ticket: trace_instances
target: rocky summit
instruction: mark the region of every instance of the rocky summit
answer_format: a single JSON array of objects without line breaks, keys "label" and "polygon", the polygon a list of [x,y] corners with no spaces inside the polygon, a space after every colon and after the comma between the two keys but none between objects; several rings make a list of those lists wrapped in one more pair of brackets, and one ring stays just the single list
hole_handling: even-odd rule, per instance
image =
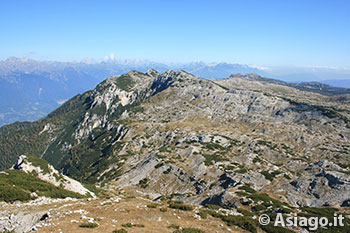
[{"label": "rocky summit", "polygon": [[[61,186],[82,194],[98,195],[109,200],[122,197],[122,203],[139,203],[133,198],[141,198],[159,211],[153,214],[168,221],[158,221],[161,226],[169,225],[174,220],[166,216],[167,208],[192,212],[191,225],[200,230],[211,232],[249,231],[254,232],[292,232],[304,229],[259,226],[256,219],[261,213],[276,214],[302,213],[306,215],[346,212],[350,202],[350,94],[325,94],[314,86],[310,87],[291,85],[252,74],[245,75],[235,74],[226,79],[214,80],[198,78],[186,72],[170,70],[162,74],[150,69],[145,73],[134,71],[122,75],[110,77],[92,90],[76,96],[65,103],[46,117],[34,122],[19,122],[0,128],[0,169],[4,170],[13,166],[22,154],[40,157],[50,163],[51,176],[63,176],[67,179],[75,179],[79,188],[74,189],[63,182]],[[95,219],[89,222],[97,229],[124,228],[146,233],[149,222],[145,220],[125,226],[117,222],[99,222]],[[189,221],[177,222],[178,232],[186,232]],[[71,226],[78,231],[85,220],[71,220]],[[98,191],[88,191],[78,182],[96,186]],[[208,225],[207,215],[219,222],[216,228]],[[173,228],[165,227],[158,231],[150,226],[153,232],[174,232]],[[49,224],[37,229],[44,231],[53,226]],[[122,208],[127,211],[136,206],[129,205]],[[118,204],[112,201],[110,205],[117,208]],[[63,220],[57,217],[57,224]],[[95,206],[104,205],[99,201]]]}]

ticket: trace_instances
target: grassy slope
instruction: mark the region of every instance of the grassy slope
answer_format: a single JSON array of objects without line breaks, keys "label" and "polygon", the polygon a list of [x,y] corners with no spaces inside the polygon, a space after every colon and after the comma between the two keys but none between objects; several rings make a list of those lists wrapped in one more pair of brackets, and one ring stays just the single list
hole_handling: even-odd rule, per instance
[{"label": "grassy slope", "polygon": [[16,170],[7,170],[0,174],[0,201],[11,202],[19,200],[22,201],[26,201],[34,199],[30,194],[34,192],[39,196],[44,196],[54,198],[67,198],[65,197],[82,198],[86,196],[66,190],[61,187],[57,187],[34,176],[34,174],[28,174],[22,171]]}]

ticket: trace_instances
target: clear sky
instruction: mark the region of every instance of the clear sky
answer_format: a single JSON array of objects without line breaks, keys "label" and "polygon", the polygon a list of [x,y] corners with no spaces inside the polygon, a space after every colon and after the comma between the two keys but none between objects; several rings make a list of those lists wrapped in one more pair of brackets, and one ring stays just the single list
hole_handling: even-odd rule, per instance
[{"label": "clear sky", "polygon": [[147,59],[162,62],[186,62],[191,61],[224,62],[261,65],[334,66],[350,67],[350,1],[344,0],[216,0],[209,1],[203,0],[162,0],[158,1],[152,0],[141,1],[127,0],[119,1],[87,0],[0,0],[0,60],[10,56],[27,57],[50,60],[78,60],[86,57],[101,58],[112,53],[119,58]]}]

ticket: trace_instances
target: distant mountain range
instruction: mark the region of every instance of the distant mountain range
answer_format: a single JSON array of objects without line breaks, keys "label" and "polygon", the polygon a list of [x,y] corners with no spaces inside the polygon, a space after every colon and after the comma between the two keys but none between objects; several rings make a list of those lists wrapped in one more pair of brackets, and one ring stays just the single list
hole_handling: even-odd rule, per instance
[{"label": "distant mountain range", "polygon": [[[224,63],[210,64],[202,62],[195,62],[180,64],[167,64],[145,61],[136,62],[132,61],[117,61],[113,60],[101,62],[57,62],[41,61],[25,58],[18,58],[12,57],[0,62],[0,98],[5,101],[0,102],[0,125],[8,124],[16,121],[31,121],[36,120],[44,116],[62,104],[66,100],[78,94],[94,88],[100,82],[108,77],[125,73],[134,70],[145,72],[150,69],[154,69],[160,72],[164,72],[170,69],[184,70],[199,77],[217,79],[226,78],[235,73],[239,73],[243,74],[254,73],[267,77],[289,81],[294,81],[298,82],[302,81],[301,77],[309,76],[303,81],[313,81],[310,75],[316,80],[322,69],[317,72],[309,73],[304,69],[298,74],[293,76],[297,71],[294,69],[289,71],[288,75],[280,71],[245,65]],[[342,75],[338,73],[333,73],[336,75],[330,75],[328,80],[324,81],[325,84],[343,87],[350,87],[350,80],[330,80],[333,77],[342,78],[346,77],[346,74]],[[341,95],[348,92],[336,87],[332,92],[332,94],[340,93]],[[324,88],[313,84],[315,89]],[[326,73],[331,71],[327,70]]]},{"label": "distant mountain range", "polygon": [[350,79],[339,79],[334,80],[325,80],[321,81],[322,83],[330,85],[336,87],[350,88]]}]

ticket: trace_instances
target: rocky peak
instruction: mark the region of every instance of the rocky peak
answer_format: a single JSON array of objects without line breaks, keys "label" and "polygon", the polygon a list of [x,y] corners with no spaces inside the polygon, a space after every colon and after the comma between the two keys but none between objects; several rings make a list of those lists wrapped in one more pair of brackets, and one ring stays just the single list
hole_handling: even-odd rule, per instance
[{"label": "rocky peak", "polygon": [[159,76],[161,74],[159,72],[153,69],[149,69],[146,73],[147,75],[155,77]]}]

